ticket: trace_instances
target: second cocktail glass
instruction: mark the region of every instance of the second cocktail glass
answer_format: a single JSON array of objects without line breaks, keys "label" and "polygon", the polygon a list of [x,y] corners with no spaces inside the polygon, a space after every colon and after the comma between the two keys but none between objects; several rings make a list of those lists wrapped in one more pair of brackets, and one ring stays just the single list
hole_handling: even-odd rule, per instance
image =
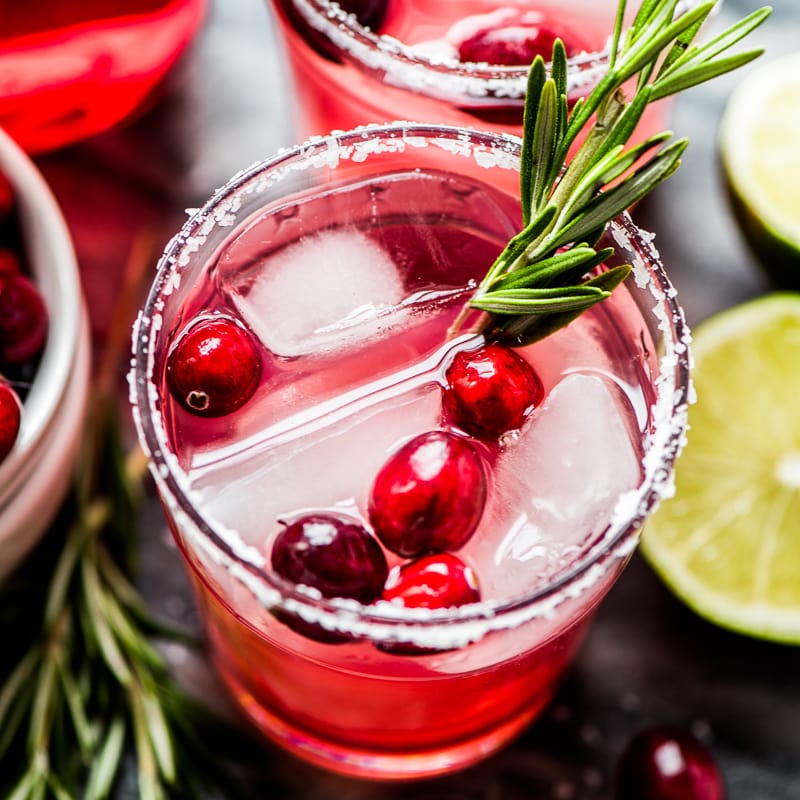
[{"label": "second cocktail glass", "polygon": [[[560,36],[568,49],[569,98],[573,101],[590,91],[608,68],[609,32],[614,28],[617,0],[451,0],[433,3],[428,0],[344,0],[339,4],[326,0],[272,0],[294,79],[295,123],[300,136],[323,135],[333,129],[347,130],[360,124],[406,120],[457,125],[520,135],[528,68],[536,53],[549,60],[554,36]],[[665,102],[651,105],[640,124],[637,136],[643,139],[663,128]],[[629,23],[641,3],[630,1],[625,17]],[[695,0],[682,5],[683,10],[698,4]]]},{"label": "second cocktail glass", "polygon": [[[617,249],[612,264],[631,263],[634,274],[608,299],[556,334],[516,351],[541,379],[543,398],[521,427],[493,440],[469,437],[442,408],[449,370],[457,355],[482,346],[478,336],[447,333],[473,288],[519,224],[519,140],[446,126],[398,124],[333,135],[290,150],[237,176],[192,217],[166,250],[135,333],[131,386],[137,424],[168,519],[192,578],[216,666],[239,706],[267,736],[310,761],[352,775],[393,779],[445,773],[487,756],[523,729],[550,701],[598,604],[615,581],[636,544],[639,527],[660,498],[671,490],[672,464],[683,439],[689,390],[687,337],[682,314],[649,238],[623,216],[613,223],[605,239]],[[454,436],[478,453],[486,496],[477,530],[453,554],[478,576],[480,601],[444,608],[406,607],[381,595],[369,600],[344,599],[322,587],[290,581],[278,567],[281,535],[299,521],[323,514],[357,526],[370,540],[377,572],[416,561],[374,538],[375,477],[403,446],[432,431]],[[259,366],[252,374],[252,397],[216,416],[204,416],[202,403],[176,395],[173,355],[207,324],[226,326]],[[453,514],[474,502],[455,482]]]}]

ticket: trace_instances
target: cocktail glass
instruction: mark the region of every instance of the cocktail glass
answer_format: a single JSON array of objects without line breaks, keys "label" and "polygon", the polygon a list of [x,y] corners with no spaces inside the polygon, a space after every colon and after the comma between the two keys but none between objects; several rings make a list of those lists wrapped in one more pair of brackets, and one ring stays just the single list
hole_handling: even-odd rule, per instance
[{"label": "cocktail glass", "polygon": [[[616,580],[636,545],[640,525],[671,486],[672,466],[683,440],[689,391],[687,333],[680,308],[649,237],[624,216],[612,223],[605,238],[618,250],[611,263],[632,263],[633,275],[608,298],[560,331],[518,351],[538,371],[547,396],[521,429],[479,449],[487,466],[489,499],[477,532],[457,554],[473,567],[483,587],[481,602],[434,610],[329,597],[280,577],[270,566],[274,537],[293,517],[317,508],[343,515],[369,528],[366,508],[371,479],[398,445],[430,429],[447,428],[441,409],[443,371],[454,353],[477,344],[469,332],[449,337],[447,331],[475,283],[518,226],[519,139],[444,126],[396,124],[370,126],[312,141],[239,173],[193,216],[167,247],[135,330],[131,393],[137,427],[169,522],[193,582],[215,665],[242,710],[264,734],[295,753],[335,771],[372,778],[404,779],[452,771],[485,757],[523,730],[551,700],[598,604]],[[195,417],[170,394],[166,373],[171,352],[198,320],[232,318],[258,341],[262,377],[253,397],[236,411],[216,417]],[[390,566],[404,560],[387,551]]]},{"label": "cocktail glass", "polygon": [[[617,9],[617,0],[452,0],[435,3],[425,0],[340,0],[271,0],[293,74],[295,125],[301,136],[321,135],[333,129],[345,130],[366,123],[408,120],[465,126],[521,135],[524,98],[531,52],[540,50],[547,61],[554,34],[564,39],[568,55],[568,95],[571,102],[588,93],[607,69],[609,41]],[[661,130],[668,105],[662,101],[649,107],[636,134],[641,140]],[[628,2],[625,22],[630,23],[641,2]],[[476,61],[493,57],[493,47],[499,60],[516,61],[512,66]],[[511,41],[510,54],[490,42],[494,39]],[[527,47],[514,44],[527,38],[534,42]],[[698,0],[689,0],[682,8],[694,6]]]},{"label": "cocktail glass", "polygon": [[191,40],[205,15],[206,0],[119,0],[113,3],[91,0],[72,3],[48,0],[25,3],[0,1],[0,65],[0,125],[27,152],[36,153],[61,147],[101,132],[122,121],[148,99]]}]

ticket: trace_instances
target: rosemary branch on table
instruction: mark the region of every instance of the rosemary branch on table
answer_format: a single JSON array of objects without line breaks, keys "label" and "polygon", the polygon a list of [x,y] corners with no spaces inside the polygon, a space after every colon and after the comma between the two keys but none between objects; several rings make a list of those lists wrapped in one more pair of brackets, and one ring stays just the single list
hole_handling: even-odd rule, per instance
[{"label": "rosemary branch on table", "polygon": [[771,13],[770,7],[759,9],[704,44],[692,44],[716,3],[712,0],[676,16],[679,0],[644,0],[630,28],[622,30],[626,1],[620,0],[609,55],[608,70],[587,97],[578,99],[570,109],[567,97],[567,59],[563,42],[555,40],[549,76],[542,57],[535,58],[529,73],[524,114],[520,188],[523,228],[509,243],[494,262],[450,332],[458,331],[474,308],[483,313],[474,328],[487,336],[524,344],[549,335],[610,294],[630,274],[629,264],[598,272],[593,270],[612,256],[613,248],[596,248],[608,222],[640,200],[679,167],[688,139],[672,140],[672,132],[663,131],[634,146],[626,147],[648,105],[745,65],[763,52],[759,48],[728,56],[725,52],[761,24]]}]

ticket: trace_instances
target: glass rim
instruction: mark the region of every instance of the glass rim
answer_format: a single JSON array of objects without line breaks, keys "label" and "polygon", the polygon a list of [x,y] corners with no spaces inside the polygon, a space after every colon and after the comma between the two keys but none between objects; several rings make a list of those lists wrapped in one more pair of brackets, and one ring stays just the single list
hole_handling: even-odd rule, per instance
[{"label": "glass rim", "polygon": [[[378,76],[382,81],[392,86],[456,102],[465,100],[489,107],[506,102],[522,102],[526,92],[530,65],[518,66],[493,65],[476,62],[462,62],[456,59],[434,59],[393,37],[379,34],[360,24],[354,14],[344,11],[335,0],[287,0],[311,27],[324,37],[336,50],[336,54],[358,67],[361,71]],[[608,40],[602,49],[577,53],[567,59],[567,94],[593,87],[607,70],[610,57],[611,27]],[[700,4],[704,0],[680,0],[675,15],[679,15]]]},{"label": "glass rim", "polygon": [[[659,372],[650,409],[654,422],[649,448],[645,452],[643,481],[628,494],[621,519],[616,508],[606,529],[574,565],[527,593],[503,599],[491,598],[457,608],[434,610],[405,608],[383,601],[370,605],[338,598],[324,598],[315,591],[289,582],[267,569],[268,558],[229,529],[205,519],[193,502],[188,478],[170,449],[163,425],[157,388],[153,379],[157,338],[162,329],[161,311],[167,294],[180,283],[179,271],[197,248],[197,237],[204,237],[216,224],[231,225],[230,214],[238,208],[238,197],[262,187],[265,173],[279,173],[278,181],[292,170],[330,162],[334,147],[340,156],[350,160],[360,144],[369,143],[355,158],[396,151],[401,141],[417,148],[437,142],[454,156],[481,159],[481,147],[503,153],[518,169],[521,140],[514,136],[445,125],[395,122],[383,125],[369,125],[308,140],[238,173],[187,219],[179,233],[168,243],[158,263],[155,279],[133,329],[133,358],[129,378],[129,395],[139,440],[150,461],[150,470],[163,501],[183,534],[254,594],[267,609],[277,607],[326,628],[381,640],[413,640],[427,629],[447,629],[467,641],[478,639],[490,630],[513,627],[554,610],[560,603],[591,589],[608,574],[608,563],[628,557],[636,547],[639,526],[661,500],[672,492],[672,466],[683,445],[691,393],[689,331],[681,307],[649,234],[638,228],[626,213],[612,222],[611,231],[617,241],[626,243],[642,257],[632,273],[638,287],[648,287],[666,346],[658,356]],[[393,142],[382,151],[375,142],[382,139]],[[488,160],[508,169],[509,161]]]}]

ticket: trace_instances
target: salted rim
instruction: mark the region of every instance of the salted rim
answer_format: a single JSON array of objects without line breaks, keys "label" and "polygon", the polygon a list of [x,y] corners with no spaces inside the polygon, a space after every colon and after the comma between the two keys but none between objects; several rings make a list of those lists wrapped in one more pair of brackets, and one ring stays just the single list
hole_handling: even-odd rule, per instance
[{"label": "salted rim", "polygon": [[[361,25],[354,14],[345,12],[334,0],[289,0],[307,23],[338,49],[338,54],[364,71],[375,75],[390,85],[454,102],[472,101],[521,100],[525,94],[530,66],[508,67],[443,58],[435,60],[392,36],[378,34]],[[596,52],[585,52],[574,55],[567,62],[567,92],[572,93],[595,84],[608,68],[610,40],[604,49]],[[696,6],[701,0],[681,0],[676,9],[676,17]]]},{"label": "salted rim", "polygon": [[364,161],[375,154],[401,152],[410,147],[435,146],[487,168],[519,170],[520,138],[448,126],[398,122],[387,125],[371,125],[312,139],[238,173],[200,209],[194,212],[167,246],[159,262],[156,278],[133,330],[133,356],[129,379],[130,398],[136,428],[161,497],[179,529],[194,545],[252,592],[265,608],[278,607],[327,629],[381,641],[410,641],[422,647],[460,647],[494,630],[515,627],[533,618],[550,615],[562,603],[592,588],[606,575],[611,564],[630,555],[636,546],[639,526],[660,500],[674,493],[673,464],[684,443],[688,405],[691,400],[689,331],[674,291],[652,242],[653,236],[639,230],[626,214],[615,221],[610,232],[618,243],[628,245],[639,255],[633,262],[633,277],[638,287],[647,289],[653,300],[653,312],[664,338],[651,413],[654,424],[643,461],[644,477],[639,487],[620,496],[605,534],[574,567],[529,594],[505,600],[490,599],[451,610],[406,609],[384,601],[368,607],[352,600],[326,599],[306,587],[298,587],[266,570],[268,557],[257,547],[246,544],[235,531],[200,517],[188,479],[168,445],[154,374],[156,344],[162,329],[165,298],[179,287],[183,270],[216,226],[232,227],[242,196],[263,191],[299,170],[322,165],[333,168],[341,161]]}]

